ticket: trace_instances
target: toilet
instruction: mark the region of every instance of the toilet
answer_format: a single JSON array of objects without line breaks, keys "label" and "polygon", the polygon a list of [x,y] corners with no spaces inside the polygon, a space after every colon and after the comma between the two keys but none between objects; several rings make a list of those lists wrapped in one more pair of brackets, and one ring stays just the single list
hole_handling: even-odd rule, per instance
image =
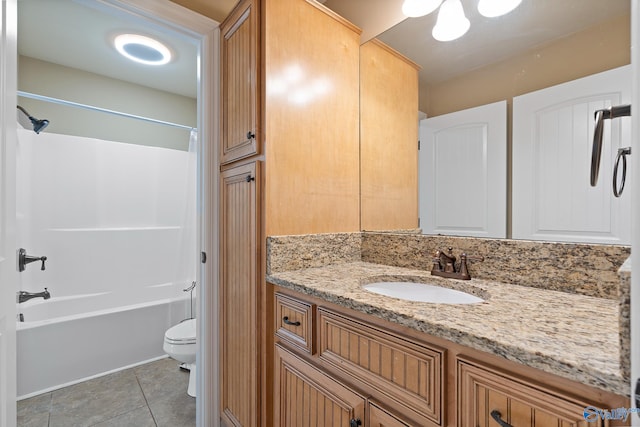
[{"label": "toilet", "polygon": [[184,364],[181,367],[190,371],[189,382],[187,394],[192,397],[196,397],[196,319],[188,319],[170,328],[165,332],[163,348],[164,352],[174,359]]}]

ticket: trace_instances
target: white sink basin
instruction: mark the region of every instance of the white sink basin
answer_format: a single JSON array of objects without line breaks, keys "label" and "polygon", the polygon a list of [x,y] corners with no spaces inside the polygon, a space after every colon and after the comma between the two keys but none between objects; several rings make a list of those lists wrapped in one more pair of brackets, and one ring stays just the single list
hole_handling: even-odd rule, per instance
[{"label": "white sink basin", "polygon": [[483,299],[471,294],[456,290],[438,286],[420,283],[406,282],[378,282],[369,284],[363,286],[364,290],[387,296],[406,300],[422,302],[448,304],[470,304],[483,302]]}]

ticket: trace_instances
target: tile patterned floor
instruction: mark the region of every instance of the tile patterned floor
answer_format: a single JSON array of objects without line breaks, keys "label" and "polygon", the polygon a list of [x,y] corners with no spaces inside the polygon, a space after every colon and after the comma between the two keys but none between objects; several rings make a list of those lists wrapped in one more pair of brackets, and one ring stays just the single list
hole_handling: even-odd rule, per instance
[{"label": "tile patterned floor", "polygon": [[180,370],[177,362],[171,359],[162,359],[157,361],[33,397],[18,402],[18,427],[166,427],[193,427],[196,423],[196,400],[186,394],[189,374]]}]

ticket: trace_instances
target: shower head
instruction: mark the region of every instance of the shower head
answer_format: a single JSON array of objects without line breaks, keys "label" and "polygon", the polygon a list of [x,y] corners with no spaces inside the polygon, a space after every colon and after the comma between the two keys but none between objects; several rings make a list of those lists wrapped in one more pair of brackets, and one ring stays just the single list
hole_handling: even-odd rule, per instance
[{"label": "shower head", "polygon": [[45,119],[37,119],[29,114],[24,108],[18,105],[17,104],[17,108],[21,111],[28,117],[31,122],[33,126],[33,129],[36,134],[38,134],[43,130],[49,125],[49,120]]}]

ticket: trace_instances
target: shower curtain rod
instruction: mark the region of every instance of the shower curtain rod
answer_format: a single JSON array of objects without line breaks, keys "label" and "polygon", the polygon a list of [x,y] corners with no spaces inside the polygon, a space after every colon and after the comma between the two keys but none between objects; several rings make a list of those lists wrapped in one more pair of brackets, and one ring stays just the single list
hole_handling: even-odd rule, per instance
[{"label": "shower curtain rod", "polygon": [[189,126],[145,117],[136,115],[103,108],[74,102],[51,97],[31,93],[22,91],[17,91],[18,96],[48,102],[89,110],[101,112],[123,117],[131,118],[158,124],[180,128],[190,130],[197,130],[196,128]]}]

